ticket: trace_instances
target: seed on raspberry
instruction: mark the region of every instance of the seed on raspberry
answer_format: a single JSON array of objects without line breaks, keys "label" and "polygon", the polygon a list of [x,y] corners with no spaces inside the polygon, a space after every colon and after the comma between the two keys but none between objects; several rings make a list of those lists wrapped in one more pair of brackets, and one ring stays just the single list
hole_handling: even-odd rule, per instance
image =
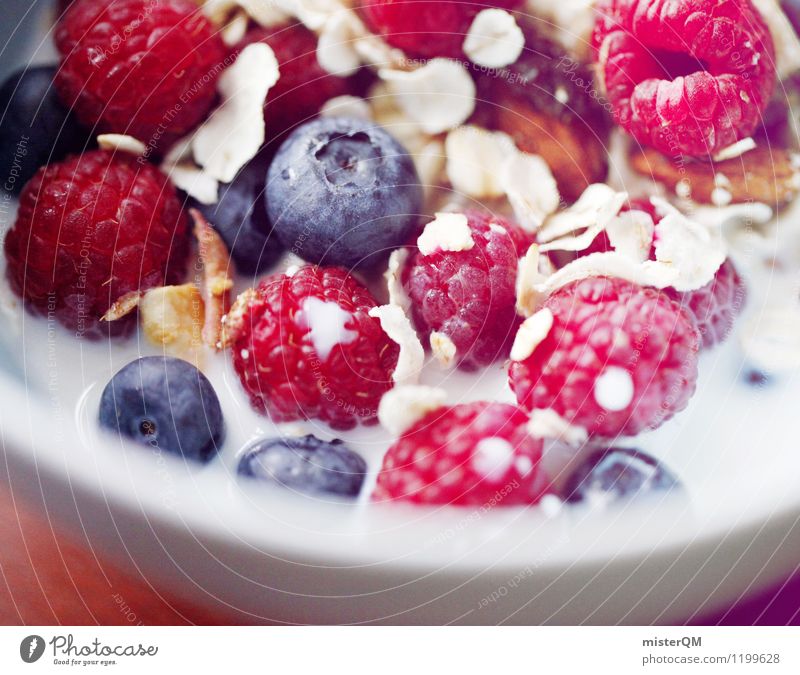
[{"label": "seed on raspberry", "polygon": [[55,41],[62,59],[55,84],[64,102],[75,110],[81,122],[100,131],[129,134],[146,143],[152,143],[163,149],[193,129],[206,115],[216,99],[215,80],[224,67],[227,51],[216,31],[196,3],[189,0],[76,0],[58,24]]},{"label": "seed on raspberry", "polygon": [[598,18],[592,38],[601,78],[618,123],[642,144],[652,146],[666,155],[709,156],[753,133],[770,98],[776,81],[774,45],[767,26],[749,0],[675,0],[666,4],[658,0],[601,0],[596,8]]},{"label": "seed on raspberry", "polygon": [[548,481],[541,467],[543,441],[530,435],[527,429],[528,416],[520,408],[506,404],[479,402],[441,408],[430,412],[403,434],[388,450],[373,495],[373,501],[397,500],[421,504],[443,504],[463,506],[524,505],[538,502],[546,490]]},{"label": "seed on raspberry", "polygon": [[465,250],[414,250],[403,272],[403,285],[411,300],[412,319],[423,337],[429,341],[434,333],[447,338],[455,345],[455,360],[462,369],[471,370],[487,365],[507,356],[520,320],[515,309],[516,297],[515,286],[519,259],[525,252],[529,243],[527,235],[514,222],[471,210],[466,214],[447,214],[447,218],[461,218],[473,245]]},{"label": "seed on raspberry", "polygon": [[150,164],[141,164],[131,156],[101,151],[93,151],[41,169],[22,191],[17,219],[5,242],[9,278],[14,291],[25,299],[27,307],[40,313],[53,312],[62,324],[88,338],[123,332],[131,327],[131,322],[124,319],[107,323],[100,320],[114,302],[127,294],[160,286],[166,281],[176,281],[185,270],[184,264],[187,251],[187,225],[177,194],[165,176]]},{"label": "seed on raspberry", "polygon": [[539,344],[513,346],[518,353],[509,370],[510,382],[520,404],[529,409],[552,409],[569,422],[599,436],[634,435],[646,429],[654,429],[684,408],[695,390],[699,336],[691,318],[663,292],[611,277],[589,277],[564,286],[548,298],[542,311],[552,313],[552,326]]},{"label": "seed on raspberry", "polygon": [[459,0],[361,0],[360,13],[371,30],[384,38],[388,44],[403,50],[410,55],[426,58],[443,57],[458,58],[463,56],[463,44],[473,20],[481,10],[489,8],[513,9],[521,5],[521,0],[495,0],[476,2],[463,2]]},{"label": "seed on raspberry", "polygon": [[341,268],[325,268],[309,265],[300,268],[294,275],[280,274],[266,278],[254,291],[244,297],[244,305],[231,313],[238,326],[233,344],[234,366],[255,409],[268,414],[276,423],[304,419],[320,419],[338,430],[351,428],[359,422],[374,423],[381,396],[393,386],[392,375],[398,361],[399,347],[383,330],[378,319],[368,316],[377,303],[367,289]]},{"label": "seed on raspberry", "polygon": [[279,139],[294,128],[317,115],[324,103],[332,98],[353,92],[352,80],[328,73],[320,65],[316,57],[317,39],[315,34],[300,24],[255,29],[250,31],[241,43],[239,49],[258,42],[266,43],[272,48],[279,64],[280,76],[277,83],[270,90],[265,103],[265,118],[270,137]]}]

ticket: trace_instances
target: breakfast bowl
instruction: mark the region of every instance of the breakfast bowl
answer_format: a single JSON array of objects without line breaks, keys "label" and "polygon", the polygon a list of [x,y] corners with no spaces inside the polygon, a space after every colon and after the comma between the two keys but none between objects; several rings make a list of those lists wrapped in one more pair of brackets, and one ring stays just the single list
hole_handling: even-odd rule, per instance
[{"label": "breakfast bowl", "polygon": [[[740,90],[740,127],[704,119],[716,132],[700,137],[676,122],[671,155],[668,133],[624,112],[634,95],[617,82],[608,52],[619,31],[635,39],[628,56],[654,59],[665,84],[719,74],[695,44],[656,45],[622,16],[578,2],[563,17],[540,1],[469,4],[457,27],[416,25],[412,36],[381,3],[277,2],[258,13],[245,4],[75,0],[62,17],[50,3],[7,3],[14,18],[3,40],[25,34],[26,55],[7,41],[2,72],[56,64],[34,108],[36,138],[8,133],[10,115],[36,80],[18,80],[6,101],[0,215],[3,237],[0,351],[0,422],[7,489],[53,524],[161,592],[211,611],[221,622],[353,624],[643,624],[696,622],[794,573],[800,550],[800,460],[795,395],[800,395],[800,309],[795,271],[800,253],[794,90],[800,65],[800,42],[779,2],[735,0],[750,24],[756,52]],[[20,197],[22,170],[41,158]],[[63,139],[39,151],[44,132]]]}]

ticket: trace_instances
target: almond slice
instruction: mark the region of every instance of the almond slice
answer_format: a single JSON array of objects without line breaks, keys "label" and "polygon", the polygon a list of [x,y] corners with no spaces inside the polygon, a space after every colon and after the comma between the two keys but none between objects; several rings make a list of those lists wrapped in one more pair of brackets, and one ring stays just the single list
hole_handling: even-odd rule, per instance
[{"label": "almond slice", "polygon": [[203,269],[203,298],[206,308],[202,335],[205,345],[217,348],[222,338],[222,319],[227,310],[230,298],[230,291],[233,286],[232,266],[226,246],[218,234],[209,224],[198,210],[190,208],[189,212],[194,222],[194,235],[198,243],[198,253]]},{"label": "almond slice", "polygon": [[143,293],[140,291],[133,291],[124,295],[115,301],[100,320],[109,322],[118,320],[126,316],[139,306]]},{"label": "almond slice", "polygon": [[[633,170],[665,184],[680,196],[690,198],[697,203],[723,206],[732,203],[760,202],[773,206],[783,206],[793,200],[800,189],[800,174],[791,153],[787,149],[762,146],[758,146],[734,158],[718,162],[683,161],[679,163],[653,149],[633,149],[630,157]],[[730,200],[721,198],[721,190],[729,194]]]}]

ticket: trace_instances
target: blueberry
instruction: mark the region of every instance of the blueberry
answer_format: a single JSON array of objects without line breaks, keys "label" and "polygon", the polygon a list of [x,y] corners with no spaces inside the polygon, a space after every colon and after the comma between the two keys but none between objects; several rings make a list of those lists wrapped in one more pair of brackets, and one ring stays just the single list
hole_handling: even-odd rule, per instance
[{"label": "blueberry", "polygon": [[607,503],[624,500],[651,492],[666,491],[679,488],[679,484],[675,477],[655,459],[640,451],[622,448],[612,448],[593,453],[568,479],[562,496],[569,502],[587,501],[601,503]]},{"label": "blueberry", "polygon": [[417,225],[422,205],[423,191],[411,156],[390,134],[368,122],[346,118],[322,117],[298,127],[280,147],[269,169],[267,181],[267,205],[269,217],[285,246],[309,262],[367,269],[385,260],[391,250],[405,244]]},{"label": "blueberry", "polygon": [[282,251],[282,246],[277,236],[272,234],[272,228],[268,220],[265,203],[265,181],[268,164],[264,158],[257,157],[245,166],[230,184],[220,186],[220,200],[213,205],[194,204],[218,232],[227,245],[238,272],[251,275],[260,274],[274,264]]},{"label": "blueberry", "polygon": [[24,186],[41,166],[63,159],[66,154],[82,150],[89,136],[77,123],[66,107],[62,105],[53,86],[53,80],[56,70],[55,66],[40,66],[21,70],[5,81],[0,89],[0,188],[13,194],[19,194]]},{"label": "blueberry", "polygon": [[99,418],[101,426],[144,444],[197,461],[206,462],[216,453],[224,437],[224,422],[218,398],[210,382],[200,371],[188,362],[170,357],[152,356],[138,359],[125,366],[110,380],[103,392],[100,403]]},{"label": "blueberry", "polygon": [[301,437],[274,438],[261,440],[251,446],[241,458],[238,469],[240,475],[278,483],[291,489],[310,494],[330,494],[340,496],[353,497],[358,495],[363,484],[367,468],[365,460],[350,450],[339,440],[325,442],[312,435]]}]

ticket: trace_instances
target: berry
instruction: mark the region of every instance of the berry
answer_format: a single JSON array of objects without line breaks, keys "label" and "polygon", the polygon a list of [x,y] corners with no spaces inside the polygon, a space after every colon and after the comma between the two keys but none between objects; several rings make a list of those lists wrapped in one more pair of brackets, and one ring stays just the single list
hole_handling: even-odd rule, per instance
[{"label": "berry", "polygon": [[373,497],[374,501],[399,500],[422,504],[443,504],[465,506],[486,506],[500,504],[505,506],[534,504],[542,497],[548,483],[541,469],[542,441],[529,435],[527,428],[528,417],[521,409],[507,404],[478,402],[442,408],[430,412],[403,434],[387,451]]},{"label": "berry", "polygon": [[366,122],[345,118],[321,118],[297,128],[280,148],[270,167],[267,180],[267,202],[268,214],[277,234],[286,247],[308,261],[320,264],[367,268],[374,267],[384,261],[392,249],[405,243],[417,225],[422,206],[423,192],[412,158],[402,146],[384,130]]},{"label": "berry", "polygon": [[234,366],[254,407],[278,422],[317,418],[338,429],[352,428],[359,421],[374,422],[381,396],[393,386],[392,374],[397,364],[399,348],[382,329],[379,320],[367,314],[377,304],[369,291],[341,268],[322,268],[309,265],[301,268],[292,275],[278,274],[265,279],[245,301],[240,320],[236,321],[233,355]]},{"label": "berry", "polygon": [[239,462],[238,471],[240,475],[277,483],[288,488],[309,494],[328,494],[354,498],[359,494],[365,478],[367,466],[363,458],[346,447],[341,440],[325,442],[312,435],[295,438],[276,438],[261,440],[248,449]]},{"label": "berry", "polygon": [[62,57],[61,67],[57,73],[56,84],[63,101],[75,110],[81,122],[107,132],[129,134],[148,144],[163,148],[192,130],[206,115],[216,100],[215,80],[225,67],[227,51],[217,32],[198,6],[190,0],[76,0],[59,23],[56,33],[56,45]]},{"label": "berry", "polygon": [[682,293],[670,288],[665,290],[669,296],[687,310],[694,320],[702,339],[702,347],[710,348],[725,341],[731,332],[735,321],[746,301],[746,287],[732,262],[728,258],[716,273],[714,279],[702,288]]},{"label": "berry", "polygon": [[425,58],[442,57],[463,58],[463,44],[473,20],[480,11],[487,8],[513,9],[521,4],[521,0],[496,0],[473,3],[458,0],[361,0],[360,13],[370,29],[385,39],[388,44],[403,50],[410,55]]},{"label": "berry", "polygon": [[27,68],[17,72],[5,81],[0,89],[0,165],[5,173],[0,178],[0,188],[17,196],[40,167],[50,162],[62,160],[68,153],[78,151],[83,148],[88,138],[59,99],[53,85],[56,68],[51,66],[40,66]]},{"label": "berry", "polygon": [[17,219],[4,241],[8,274],[13,290],[25,299],[27,308],[42,313],[52,313],[61,323],[82,336],[92,338],[121,333],[132,327],[133,314],[119,321],[103,322],[101,318],[115,301],[127,294],[163,285],[166,280],[176,280],[185,269],[187,223],[176,194],[166,177],[154,167],[122,153],[91,151],[41,169],[22,191]]},{"label": "berry", "polygon": [[437,332],[449,338],[456,345],[456,360],[461,368],[469,370],[488,365],[498,359],[507,357],[520,321],[515,308],[516,296],[515,286],[519,259],[525,252],[530,242],[519,226],[505,219],[478,212],[467,212],[467,217],[474,244],[471,249],[457,252],[437,250],[427,256],[415,249],[403,273],[403,285],[411,301],[411,310],[415,325],[425,339],[429,339],[431,332]]},{"label": "berry", "polygon": [[767,26],[749,0],[678,0],[665,4],[659,0],[601,0],[598,4],[593,40],[600,75],[617,122],[639,142],[653,147],[667,155],[709,156],[753,133],[770,98],[776,82],[774,45]]},{"label": "berry", "polygon": [[552,328],[527,358],[512,362],[509,372],[511,386],[520,404],[529,409],[552,409],[569,422],[599,436],[635,435],[644,430],[656,428],[686,406],[696,387],[699,336],[689,315],[662,292],[612,277],[590,277],[570,283],[553,293],[543,305],[553,314]]},{"label": "berry", "polygon": [[99,411],[100,425],[142,444],[195,461],[207,462],[216,454],[224,438],[224,422],[219,400],[210,382],[199,370],[186,361],[166,356],[150,356],[133,361],[120,370],[109,382],[102,393]]},{"label": "berry", "polygon": [[611,503],[679,489],[679,483],[672,474],[655,459],[640,451],[624,448],[610,448],[592,453],[586,461],[569,477],[563,490],[564,500],[571,502],[587,502],[594,505],[603,505]]},{"label": "berry", "polygon": [[282,251],[282,247],[267,218],[265,199],[265,178],[267,170],[266,162],[259,156],[242,169],[232,183],[221,186],[219,201],[209,206],[195,201],[194,206],[202,213],[224,240],[239,273],[251,275],[260,274],[274,264]]},{"label": "berry", "polygon": [[539,154],[547,161],[563,197],[570,202],[576,200],[589,184],[605,181],[608,171],[608,149],[611,126],[610,118],[594,90],[592,71],[554,43],[536,35],[529,25],[523,24],[526,35],[526,48],[516,62],[502,70],[478,74],[479,112],[488,118],[488,124],[510,135],[519,149],[532,154]]},{"label": "berry", "polygon": [[[732,261],[728,258],[717,271],[713,279],[703,287],[690,291],[680,292],[670,288],[663,289],[665,293],[684,308],[693,319],[702,339],[702,348],[710,348],[725,341],[732,330],[735,320],[740,313],[746,301],[746,288]],[[645,199],[633,199],[623,210],[639,210],[648,213],[655,222],[654,240],[658,238],[658,223],[662,219],[650,201]],[[598,252],[608,252],[614,250],[605,232],[601,232],[586,249],[577,253],[578,257]],[[655,247],[651,247],[650,260],[656,260]]]},{"label": "berry", "polygon": [[271,46],[279,65],[280,79],[270,90],[265,103],[265,117],[267,129],[272,139],[281,138],[300,124],[307,122],[318,114],[324,103],[335,97],[352,93],[352,81],[329,73],[319,65],[316,54],[317,38],[315,34],[300,24],[275,26],[267,29],[259,28],[250,31],[240,44],[239,49],[259,41]]}]

